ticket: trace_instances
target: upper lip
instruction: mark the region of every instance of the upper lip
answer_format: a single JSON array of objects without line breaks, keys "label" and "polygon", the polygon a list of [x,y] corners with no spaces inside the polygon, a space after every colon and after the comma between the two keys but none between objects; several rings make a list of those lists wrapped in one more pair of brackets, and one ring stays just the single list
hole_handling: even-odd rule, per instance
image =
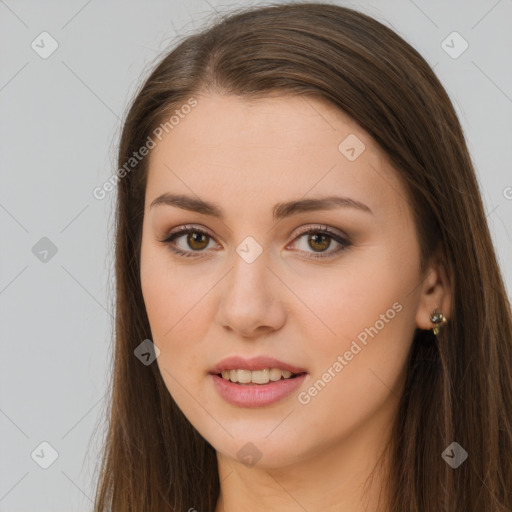
[{"label": "upper lip", "polygon": [[301,368],[268,356],[259,356],[247,359],[240,356],[232,356],[224,359],[217,363],[210,371],[211,374],[220,374],[223,370],[240,369],[244,369],[253,371],[258,370],[276,368],[283,370],[287,370],[295,374],[305,373],[305,369]]}]

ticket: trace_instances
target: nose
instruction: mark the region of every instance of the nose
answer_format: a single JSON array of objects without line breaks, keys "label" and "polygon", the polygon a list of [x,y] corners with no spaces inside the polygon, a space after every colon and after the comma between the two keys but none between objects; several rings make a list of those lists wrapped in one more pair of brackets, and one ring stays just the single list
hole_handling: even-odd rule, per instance
[{"label": "nose", "polygon": [[243,338],[255,338],[282,328],[286,320],[286,308],[283,302],[283,294],[286,289],[269,266],[270,261],[269,254],[265,251],[257,258],[251,262],[246,261],[235,252],[233,260],[233,267],[223,281],[222,293],[217,312],[217,322],[224,328]]}]

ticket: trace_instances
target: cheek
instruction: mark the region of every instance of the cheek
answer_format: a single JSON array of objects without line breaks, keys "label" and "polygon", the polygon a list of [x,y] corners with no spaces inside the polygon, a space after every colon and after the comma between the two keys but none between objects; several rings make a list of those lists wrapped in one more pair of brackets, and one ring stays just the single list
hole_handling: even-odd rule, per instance
[{"label": "cheek", "polygon": [[309,308],[306,314],[298,302],[299,315],[295,320],[302,323],[305,313],[321,334],[315,337],[325,347],[332,345],[337,349],[342,349],[344,344],[348,344],[362,332],[376,323],[380,334],[391,331],[395,326],[402,325],[401,320],[406,315],[396,312],[398,308],[404,310],[413,298],[412,292],[418,283],[415,266],[402,263],[384,246],[375,246],[360,253],[355,253],[341,263],[338,267],[315,272],[303,272],[299,278],[295,277],[294,291]]},{"label": "cheek", "polygon": [[146,310],[150,325],[154,343],[159,347],[164,360],[167,353],[171,352],[175,353],[190,347],[190,343],[180,343],[178,333],[186,328],[194,328],[194,324],[189,322],[189,317],[193,310],[194,303],[199,302],[198,294],[199,290],[195,291],[194,280],[185,283],[183,275],[179,268],[173,269],[169,258],[159,250],[150,248],[142,252],[141,263],[141,286]]},{"label": "cheek", "polygon": [[[415,247],[411,246],[406,254],[405,248],[399,253],[387,245],[369,247],[345,260],[340,267],[329,274],[329,279],[321,279],[323,293],[313,291],[304,280],[299,293],[304,302],[319,316],[308,323],[298,317],[294,321],[303,323],[304,332],[310,333],[304,336],[314,343],[314,354],[310,354],[314,373],[309,380],[309,387],[320,379],[319,385],[308,394],[312,401],[318,401],[319,410],[332,411],[328,404],[331,400],[352,410],[364,413],[363,409],[370,409],[386,398],[401,381],[415,328],[414,320],[416,295],[412,293],[419,282],[415,263],[405,265],[404,261],[416,261]],[[303,347],[306,354],[311,347]]]},{"label": "cheek", "polygon": [[209,337],[207,332],[211,321],[211,312],[207,312],[208,290],[214,286],[215,282],[214,276],[205,275],[186,267],[172,264],[171,258],[163,250],[151,249],[144,251],[141,260],[141,286],[153,341],[160,351],[157,361],[160,372],[168,390],[180,408],[187,412],[196,402],[190,398],[190,392],[194,389],[194,396],[201,401],[196,391],[200,388],[200,383],[207,369],[202,359]]},{"label": "cheek", "polygon": [[[306,263],[295,269],[295,274],[288,276],[298,288],[294,288],[300,298],[319,317],[316,321],[309,311],[309,316],[326,335],[321,338],[327,341],[331,339],[338,343],[351,341],[363,329],[372,325],[397,301],[404,306],[412,300],[413,292],[419,284],[419,248],[416,238],[415,227],[407,211],[393,212],[385,222],[381,220],[366,231],[359,238],[355,237],[355,244],[342,253],[341,257],[328,266],[320,269]],[[301,303],[297,302],[298,307],[304,311]]]}]

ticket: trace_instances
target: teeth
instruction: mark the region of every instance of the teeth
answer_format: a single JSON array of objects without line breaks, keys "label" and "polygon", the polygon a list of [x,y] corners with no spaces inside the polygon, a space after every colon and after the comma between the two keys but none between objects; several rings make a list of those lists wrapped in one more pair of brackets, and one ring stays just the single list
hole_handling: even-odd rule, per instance
[{"label": "teeth", "polygon": [[281,370],[277,368],[273,368],[269,369],[265,369],[253,371],[241,369],[222,370],[222,378],[235,383],[247,384],[251,383],[258,384],[266,384],[270,381],[274,382],[282,379],[288,379],[294,374],[287,370]]},{"label": "teeth", "polygon": [[241,369],[237,370],[237,376],[238,382],[242,383],[250,383],[251,381],[251,376],[252,372],[249,370],[239,370]]},{"label": "teeth", "polygon": [[282,371],[281,370],[276,368],[272,368],[269,373],[270,373],[269,377],[271,381],[276,381],[280,380],[282,375]]},{"label": "teeth", "polygon": [[262,369],[264,370],[253,371],[248,373],[251,373],[251,382],[258,384],[265,384],[269,382],[269,376],[270,370],[268,369]]}]

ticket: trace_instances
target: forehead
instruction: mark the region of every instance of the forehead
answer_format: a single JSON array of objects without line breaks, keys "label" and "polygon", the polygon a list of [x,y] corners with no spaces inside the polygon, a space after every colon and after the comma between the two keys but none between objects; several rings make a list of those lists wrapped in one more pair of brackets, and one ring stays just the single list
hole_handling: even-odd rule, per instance
[{"label": "forehead", "polygon": [[216,202],[240,206],[270,204],[285,200],[340,192],[378,207],[405,194],[386,156],[371,137],[349,116],[329,103],[312,97],[276,96],[254,100],[233,96],[196,96],[197,105],[166,133],[150,152],[146,196],[146,206],[155,197],[165,192],[193,194],[206,199],[215,196]]},{"label": "forehead", "polygon": [[[317,147],[334,149],[337,154],[340,136],[351,134],[357,135],[369,145],[378,148],[353,119],[339,109],[325,101],[318,98],[299,96],[274,95],[259,99],[253,99],[230,95],[215,95],[198,96],[196,106],[180,119],[176,118],[177,124],[173,126],[168,135],[173,135],[171,145],[177,146],[191,142],[205,150],[220,153],[227,148],[241,147],[254,153],[270,153],[274,155],[280,151],[284,154],[291,149],[300,150],[304,147]],[[171,139],[164,134],[165,139]],[[153,153],[159,153],[158,148]]]}]

